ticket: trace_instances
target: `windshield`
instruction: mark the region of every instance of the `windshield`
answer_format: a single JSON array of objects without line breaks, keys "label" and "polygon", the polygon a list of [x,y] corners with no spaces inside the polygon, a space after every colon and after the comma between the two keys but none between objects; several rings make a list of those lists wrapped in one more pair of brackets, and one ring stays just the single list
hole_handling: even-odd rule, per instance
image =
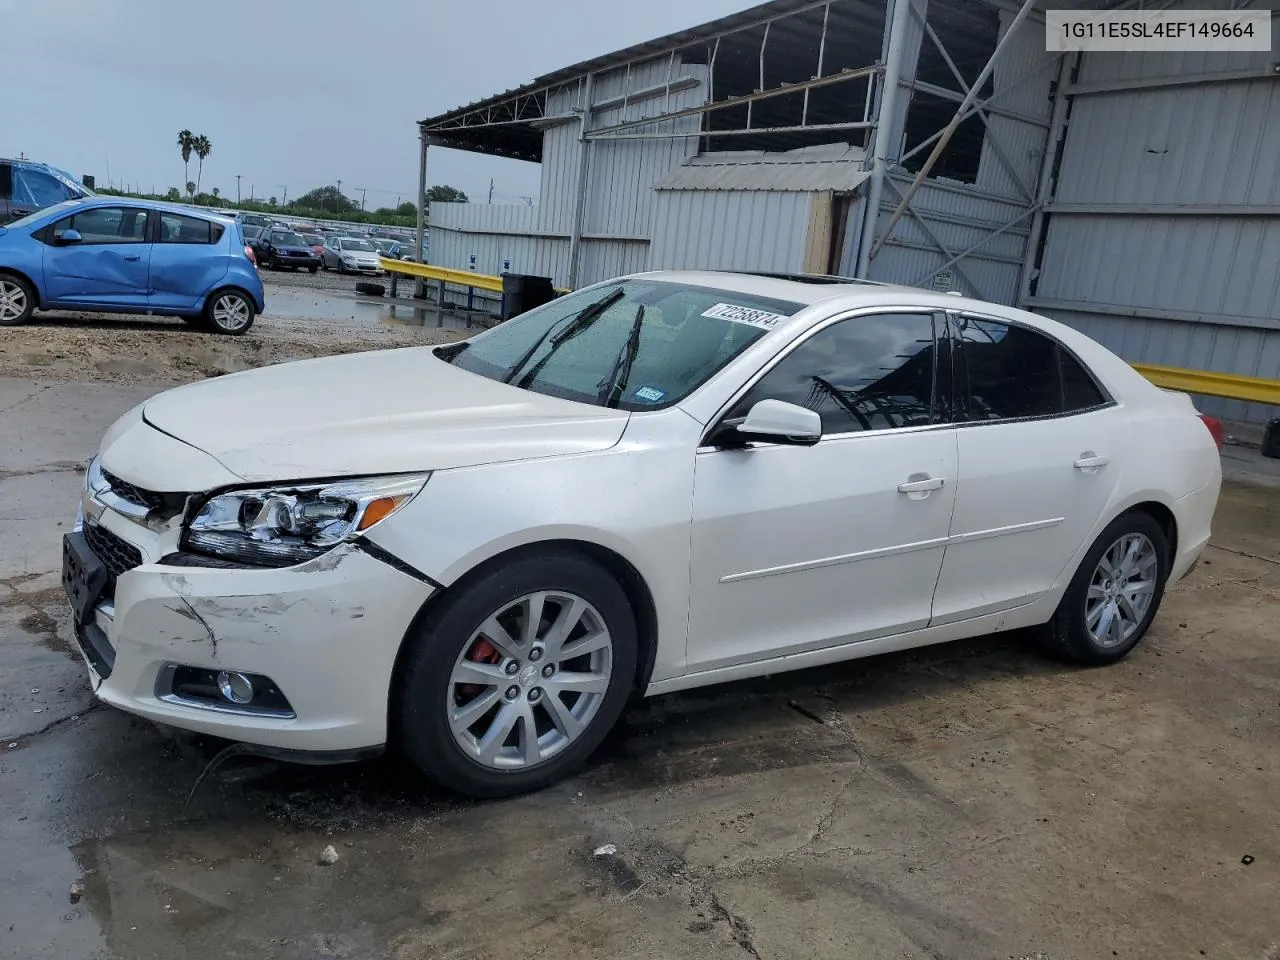
[{"label": "windshield", "polygon": [[57,168],[47,167],[48,172],[57,178],[66,186],[76,193],[84,197],[94,197],[98,195],[70,174]]},{"label": "windshield", "polygon": [[620,281],[571,294],[513,319],[462,344],[440,349],[436,355],[463,369],[543,394],[627,410],[654,410],[680,401],[771,328],[801,310],[804,304],[711,288],[639,279]]},{"label": "windshield", "polygon": [[386,252],[392,249],[393,245],[391,242],[384,240],[373,240],[372,242],[377,249],[382,252]]},{"label": "windshield", "polygon": [[287,246],[310,246],[298,234],[290,232],[272,232],[270,236],[272,243]]},{"label": "windshield", "polygon": [[340,241],[340,245],[343,250],[369,252],[375,252],[373,246],[366,241],[357,239],[344,239]]}]

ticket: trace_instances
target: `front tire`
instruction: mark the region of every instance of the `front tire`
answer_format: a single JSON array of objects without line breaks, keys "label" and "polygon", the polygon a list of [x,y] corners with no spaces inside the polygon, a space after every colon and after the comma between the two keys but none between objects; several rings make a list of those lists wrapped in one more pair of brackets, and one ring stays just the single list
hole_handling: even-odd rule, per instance
[{"label": "front tire", "polygon": [[29,320],[37,305],[37,296],[35,290],[23,279],[13,274],[0,273],[0,326],[16,326]]},{"label": "front tire", "polygon": [[235,336],[242,335],[248,331],[254,322],[256,311],[253,303],[246,294],[234,289],[224,289],[216,292],[209,297],[204,314],[205,325],[212,331],[216,333]]},{"label": "front tire", "polygon": [[1041,640],[1051,653],[1083,665],[1109,665],[1126,657],[1144,637],[1160,606],[1170,569],[1169,545],[1163,529],[1148,512],[1132,510],[1116,519],[1103,531],[1083,559],[1052,619],[1041,630]]},{"label": "front tire", "polygon": [[599,746],[622,712],[634,679],[637,654],[636,615],[617,581],[598,565],[574,553],[558,552],[528,556],[489,571],[443,598],[409,636],[396,681],[392,720],[405,753],[431,778],[460,793],[481,797],[501,797],[538,789],[569,775]]}]

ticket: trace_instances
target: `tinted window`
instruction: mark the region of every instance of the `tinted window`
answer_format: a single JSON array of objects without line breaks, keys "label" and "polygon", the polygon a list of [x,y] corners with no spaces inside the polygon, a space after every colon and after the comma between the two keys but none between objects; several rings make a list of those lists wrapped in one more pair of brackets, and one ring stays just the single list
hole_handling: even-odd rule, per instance
[{"label": "tinted window", "polygon": [[160,218],[160,231],[159,240],[163,243],[204,244],[212,243],[214,239],[211,222],[200,219],[171,213],[161,213]]},{"label": "tinted window", "polygon": [[985,420],[1020,418],[1054,415],[1100,405],[1105,399],[1085,370],[1054,340],[1031,329],[985,320],[961,317],[957,325],[962,344],[968,385],[968,420]]},{"label": "tinted window", "polygon": [[1070,412],[1091,408],[1106,403],[1106,398],[1090,375],[1076,359],[1065,350],[1059,347],[1059,359],[1064,391],[1065,411]]},{"label": "tinted window", "polygon": [[50,175],[39,171],[17,167],[13,171],[13,183],[12,196],[15,205],[42,208],[51,206],[75,196],[61,181]]},{"label": "tinted window", "polygon": [[640,411],[666,406],[686,396],[769,329],[801,309],[800,304],[736,292],[660,281],[626,280],[571,294],[510,320],[456,348],[445,348],[441,355],[459,367],[533,391],[593,404]]},{"label": "tinted window", "polygon": [[142,243],[145,238],[147,211],[131,208],[100,207],[81,212],[58,223],[53,231],[56,239],[65,229],[73,229],[80,233],[83,243],[90,244],[125,243]]},{"label": "tinted window", "polygon": [[912,426],[936,422],[934,319],[928,314],[891,314],[849,318],[818,332],[789,353],[736,404],[728,417],[743,417],[756,402],[773,398],[802,406],[820,413],[824,434]]}]

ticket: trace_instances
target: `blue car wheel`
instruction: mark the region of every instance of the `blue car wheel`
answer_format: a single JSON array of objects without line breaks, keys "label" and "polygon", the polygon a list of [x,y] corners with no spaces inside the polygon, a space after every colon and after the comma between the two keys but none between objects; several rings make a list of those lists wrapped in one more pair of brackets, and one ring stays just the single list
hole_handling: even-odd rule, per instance
[{"label": "blue car wheel", "polygon": [[37,297],[35,292],[25,280],[13,274],[0,273],[0,326],[18,325],[29,319],[37,304]]},{"label": "blue car wheel", "polygon": [[208,300],[205,311],[205,320],[207,325],[213,332],[229,335],[242,335],[253,325],[255,314],[254,304],[246,294],[236,289],[224,289],[215,292]]}]

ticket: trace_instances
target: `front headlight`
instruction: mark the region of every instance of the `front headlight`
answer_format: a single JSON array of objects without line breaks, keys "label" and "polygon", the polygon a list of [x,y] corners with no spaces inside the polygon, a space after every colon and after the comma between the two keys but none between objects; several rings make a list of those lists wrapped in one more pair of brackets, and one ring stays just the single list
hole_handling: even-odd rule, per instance
[{"label": "front headlight", "polygon": [[245,563],[273,567],[291,566],[319,557],[338,544],[357,537],[391,515],[413,499],[426,483],[429,473],[356,479],[320,484],[298,484],[229,492],[213,497],[203,505],[184,533],[182,547],[187,550]]}]

